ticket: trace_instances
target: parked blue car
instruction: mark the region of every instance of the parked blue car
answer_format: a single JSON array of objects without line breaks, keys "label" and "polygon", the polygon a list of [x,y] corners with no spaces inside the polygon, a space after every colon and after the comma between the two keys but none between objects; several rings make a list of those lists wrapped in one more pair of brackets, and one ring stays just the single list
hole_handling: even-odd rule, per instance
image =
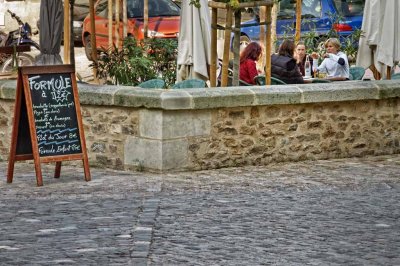
[{"label": "parked blue car", "polygon": [[[318,36],[325,36],[331,29],[335,29],[341,37],[347,36],[357,29],[361,29],[363,12],[365,0],[302,0],[302,17],[301,34],[303,35],[311,31],[316,32]],[[288,35],[294,35],[296,19],[296,0],[281,0],[278,13],[277,26],[277,35],[278,39]],[[253,19],[242,23],[241,34],[241,45],[245,45],[252,40],[259,40],[260,30],[259,26],[254,25],[258,23],[259,18],[256,14]],[[340,18],[339,23],[333,23],[332,18],[336,16]],[[253,26],[245,26],[254,24]]]}]

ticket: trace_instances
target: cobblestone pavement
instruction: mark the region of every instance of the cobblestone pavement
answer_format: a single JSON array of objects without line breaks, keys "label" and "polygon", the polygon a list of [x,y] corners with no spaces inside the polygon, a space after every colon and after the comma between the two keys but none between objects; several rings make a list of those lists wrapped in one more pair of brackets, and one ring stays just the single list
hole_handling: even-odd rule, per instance
[{"label": "cobblestone pavement", "polygon": [[13,184],[5,184],[6,163],[0,163],[0,172],[4,173],[0,183],[0,265],[240,265],[400,265],[400,155],[347,159],[278,164],[267,167],[251,167],[222,169],[206,171],[162,174],[134,172],[130,173],[91,168],[92,181],[84,182],[82,167],[63,166],[61,179],[51,178],[52,166],[43,165],[44,187],[37,188],[32,164],[22,163],[16,164]]}]

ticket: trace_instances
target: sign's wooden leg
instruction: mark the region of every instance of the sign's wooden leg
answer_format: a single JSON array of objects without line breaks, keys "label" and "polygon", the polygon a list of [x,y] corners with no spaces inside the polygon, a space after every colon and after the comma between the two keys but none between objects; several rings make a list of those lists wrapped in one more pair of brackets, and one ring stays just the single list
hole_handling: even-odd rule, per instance
[{"label": "sign's wooden leg", "polygon": [[37,186],[43,186],[42,173],[41,169],[40,162],[37,161],[39,161],[39,157],[34,163],[35,163],[35,170],[36,174]]},{"label": "sign's wooden leg", "polygon": [[12,183],[13,179],[14,168],[15,162],[12,158],[11,160],[10,158],[8,166],[7,179],[7,183]]},{"label": "sign's wooden leg", "polygon": [[59,178],[60,176],[61,170],[61,166],[62,162],[60,161],[58,162],[56,162],[56,166],[54,176],[54,178]]},{"label": "sign's wooden leg", "polygon": [[87,157],[86,155],[86,159],[81,160],[83,161],[84,172],[85,176],[85,181],[91,181],[91,177],[90,173],[89,166],[87,158]]}]

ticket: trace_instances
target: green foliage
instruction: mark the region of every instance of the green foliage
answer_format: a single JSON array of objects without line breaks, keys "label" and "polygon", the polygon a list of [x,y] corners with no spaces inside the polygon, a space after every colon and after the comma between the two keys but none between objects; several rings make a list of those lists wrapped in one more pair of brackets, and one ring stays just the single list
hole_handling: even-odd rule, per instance
[{"label": "green foliage", "polygon": [[166,87],[170,87],[175,83],[176,79],[176,75],[177,63],[176,59],[177,55],[177,48],[178,42],[174,39],[163,39],[151,38],[146,40],[146,47],[148,47],[148,58],[152,61],[151,70],[156,73],[157,77],[165,81]]},{"label": "green foliage", "polygon": [[[315,27],[310,20],[304,19],[301,21],[303,27],[311,29],[311,30],[307,32],[302,34],[301,38],[307,48],[307,53],[317,52],[321,56],[326,52],[324,45],[325,41],[330,38],[340,38],[338,33],[333,27],[328,31],[326,35],[318,35],[315,29]],[[353,62],[356,59],[358,50],[358,41],[362,33],[361,29],[357,29],[349,35],[345,37],[340,37],[341,45],[341,50],[348,56],[349,62]],[[284,30],[284,38],[290,38],[294,39],[295,29],[294,25],[286,26]],[[327,15],[330,21],[331,25],[337,24],[341,21],[343,21],[343,17],[337,14],[329,13]]]},{"label": "green foliage", "polygon": [[136,86],[144,81],[156,78],[160,78],[165,80],[167,86],[174,84],[175,80],[177,40],[155,39],[148,39],[145,41],[137,42],[133,37],[129,37],[124,40],[122,49],[118,50],[115,46],[107,50],[101,50],[97,64],[97,77],[106,81],[105,83]]}]

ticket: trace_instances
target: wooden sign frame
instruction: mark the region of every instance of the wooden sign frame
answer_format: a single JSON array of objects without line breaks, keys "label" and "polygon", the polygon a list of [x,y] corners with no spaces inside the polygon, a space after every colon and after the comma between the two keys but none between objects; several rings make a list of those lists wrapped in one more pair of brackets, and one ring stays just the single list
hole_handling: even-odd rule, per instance
[{"label": "wooden sign frame", "polygon": [[[75,67],[72,65],[54,65],[52,66],[38,66],[20,67],[18,70],[18,76],[15,103],[13,126],[7,176],[7,183],[13,183],[14,166],[16,161],[30,160],[34,159],[34,164],[36,175],[37,186],[43,186],[41,164],[42,163],[56,162],[54,178],[60,178],[61,166],[62,161],[77,160],[82,160],[84,169],[85,180],[90,181],[91,179],[86,148],[81,112],[75,73]],[[28,75],[69,75],[71,83],[70,84],[73,96],[73,102],[76,116],[70,119],[76,119],[76,123],[79,131],[79,135],[80,147],[78,152],[44,156],[40,156],[37,133],[32,96]],[[18,148],[24,138],[32,145],[28,149],[23,152],[18,152]],[[20,130],[29,128],[29,133]]]}]

